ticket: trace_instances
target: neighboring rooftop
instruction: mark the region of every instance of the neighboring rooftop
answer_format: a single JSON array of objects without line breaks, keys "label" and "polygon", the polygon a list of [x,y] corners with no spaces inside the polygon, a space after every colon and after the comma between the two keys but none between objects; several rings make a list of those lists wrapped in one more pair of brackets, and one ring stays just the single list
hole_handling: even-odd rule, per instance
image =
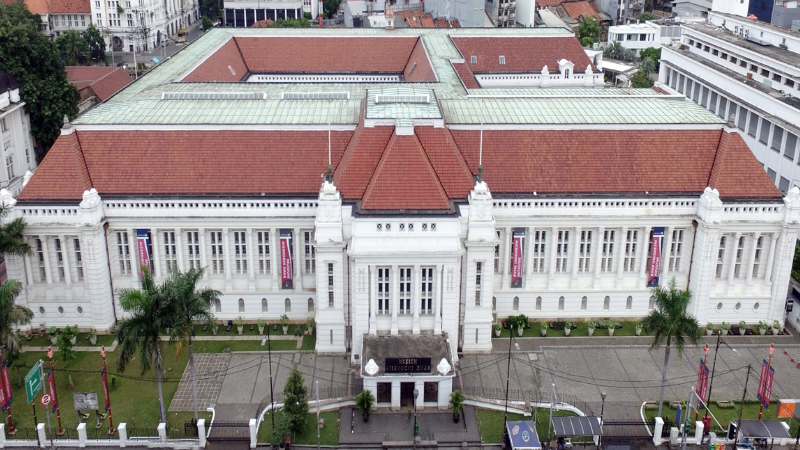
[{"label": "neighboring rooftop", "polygon": [[[50,14],[91,14],[91,7],[90,0],[25,0],[23,2],[31,13],[43,15]],[[14,0],[4,0],[5,4],[18,3]]]},{"label": "neighboring rooftop", "polygon": [[89,88],[97,98],[101,102],[106,100],[130,84],[132,80],[125,70],[119,67],[89,66],[66,66],[65,68],[69,82],[75,86],[79,91]]}]

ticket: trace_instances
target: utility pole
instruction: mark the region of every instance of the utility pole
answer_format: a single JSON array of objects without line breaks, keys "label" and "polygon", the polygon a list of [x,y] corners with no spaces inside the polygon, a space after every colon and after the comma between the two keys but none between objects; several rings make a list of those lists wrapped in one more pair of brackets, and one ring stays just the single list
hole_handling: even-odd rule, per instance
[{"label": "utility pole", "polygon": [[319,387],[318,380],[315,380],[316,406],[316,420],[317,424],[316,428],[317,430],[318,450],[320,450],[320,421],[319,416],[320,412],[319,395]]},{"label": "utility pole", "polygon": [[275,426],[274,419],[274,404],[273,381],[272,369],[271,358],[271,351],[270,328],[270,324],[271,323],[267,322],[267,330],[268,352],[268,356],[270,379],[270,413],[272,424],[273,431]]},{"label": "utility pole", "polygon": [[[46,413],[46,418],[50,437],[51,449],[55,448],[54,446],[52,428],[50,420],[50,409],[49,405],[43,405]],[[39,360],[39,364],[40,380],[42,380],[41,385],[42,383],[43,394],[47,395],[47,384],[44,380],[43,364],[42,360]]]}]

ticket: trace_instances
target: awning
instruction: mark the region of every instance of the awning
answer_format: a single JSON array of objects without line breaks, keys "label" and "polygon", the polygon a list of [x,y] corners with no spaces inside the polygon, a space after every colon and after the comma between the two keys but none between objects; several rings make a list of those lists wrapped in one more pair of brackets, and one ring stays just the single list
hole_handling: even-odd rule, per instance
[{"label": "awning", "polygon": [[514,450],[541,450],[542,448],[533,421],[507,421],[506,423],[508,444],[510,444],[510,448]]},{"label": "awning", "polygon": [[742,420],[739,429],[741,435],[751,438],[770,439],[792,438],[781,421],[775,420]]},{"label": "awning", "polygon": [[556,436],[561,437],[584,436],[597,436],[602,434],[599,417],[589,416],[584,417],[552,417],[552,423]]}]

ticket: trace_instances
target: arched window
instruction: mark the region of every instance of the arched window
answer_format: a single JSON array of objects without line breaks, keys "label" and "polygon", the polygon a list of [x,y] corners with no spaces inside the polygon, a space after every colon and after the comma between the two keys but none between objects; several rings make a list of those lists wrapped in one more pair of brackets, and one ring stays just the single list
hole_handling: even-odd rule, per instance
[{"label": "arched window", "polygon": [[513,299],[513,303],[512,307],[513,311],[518,311],[519,309],[519,297],[515,296]]},{"label": "arched window", "polygon": [[608,311],[610,308],[610,298],[611,297],[607,296],[604,298],[604,302],[603,307],[604,311]]},{"label": "arched window", "polygon": [[586,296],[583,296],[581,302],[581,311],[586,311],[587,309],[588,304],[588,300]]},{"label": "arched window", "polygon": [[268,312],[268,302],[266,298],[262,298],[261,303],[262,308],[262,312]]},{"label": "arched window", "polygon": [[564,311],[565,305],[565,298],[562,296],[560,296],[558,302],[558,310],[560,311]]},{"label": "arched window", "polygon": [[496,297],[492,297],[492,310],[496,310]]},{"label": "arched window", "polygon": [[331,329],[329,334],[330,336],[330,345],[334,344],[333,343],[333,330]]},{"label": "arched window", "polygon": [[244,313],[245,311],[245,304],[243,299],[241,297],[238,301],[238,309],[240,313]]},{"label": "arched window", "polygon": [[291,302],[290,298],[286,298],[285,301],[285,312],[291,312]]},{"label": "arched window", "polygon": [[632,296],[628,296],[627,298],[626,305],[626,310],[631,310],[632,308],[632,304],[633,300]]},{"label": "arched window", "polygon": [[541,311],[542,307],[542,298],[543,297],[539,296],[536,298],[535,305],[535,310],[537,311]]},{"label": "arched window", "polygon": [[655,298],[654,296],[650,296],[649,301],[648,307],[650,310],[654,309]]},{"label": "arched window", "polygon": [[314,304],[314,300],[313,298],[309,298],[308,301],[308,312],[314,312],[314,308],[315,308]]}]

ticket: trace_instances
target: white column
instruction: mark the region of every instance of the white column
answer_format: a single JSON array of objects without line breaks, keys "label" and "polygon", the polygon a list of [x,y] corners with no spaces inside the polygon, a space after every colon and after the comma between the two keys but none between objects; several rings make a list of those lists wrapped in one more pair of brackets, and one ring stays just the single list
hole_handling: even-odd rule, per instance
[{"label": "white column", "polygon": [[29,255],[25,255],[24,258],[25,269],[28,285],[30,285],[34,284],[35,280],[34,276],[33,278],[33,273],[31,261],[31,256]]},{"label": "white column", "polygon": [[294,289],[297,291],[301,291],[303,287],[302,283],[305,257],[303,250],[303,234],[301,229],[295,228],[293,231],[295,237],[294,242],[295,252]]},{"label": "white column", "polygon": [[400,409],[400,400],[401,390],[400,381],[391,381],[391,409],[396,411]]},{"label": "white column", "polygon": [[746,271],[746,293],[751,295],[753,284],[752,279],[754,263],[755,263],[755,256],[757,245],[758,240],[761,234],[760,232],[755,232],[752,238],[752,242],[747,260]]},{"label": "white column", "polygon": [[398,310],[399,286],[398,265],[391,265],[391,271],[390,300],[389,302],[391,310],[391,335],[398,335],[398,316],[397,318]]},{"label": "white column", "polygon": [[248,267],[249,291],[251,292],[255,291],[255,276],[257,269],[254,263],[255,259],[254,252],[255,254],[255,244],[253,238],[253,228],[246,228],[246,247],[248,262]]},{"label": "white column", "polygon": [[765,274],[765,284],[768,289],[772,286],[772,272],[774,263],[775,253],[776,246],[778,238],[780,237],[780,233],[773,233],[770,237],[770,245],[767,262],[767,268]]},{"label": "white column", "polygon": [[224,270],[226,285],[226,290],[231,290],[231,260],[232,262],[230,247],[230,234],[228,228],[223,228],[222,232],[223,248],[223,260],[225,265]]},{"label": "white column", "polygon": [[435,270],[433,287],[434,291],[433,297],[434,299],[433,311],[434,315],[434,334],[439,335],[442,333],[442,324],[441,309],[442,295],[444,283],[444,264],[438,264]]},{"label": "white column", "polygon": [[[661,254],[661,266],[659,275],[661,280],[666,280],[670,259],[670,254],[672,235],[672,229],[665,226],[664,237],[664,242]],[[648,263],[649,266],[649,260]]]},{"label": "white column", "polygon": [[524,285],[526,289],[530,287],[532,283],[533,273],[533,244],[535,231],[534,227],[526,228],[525,237],[527,245],[525,247],[525,255]]},{"label": "white column", "polygon": [[185,271],[186,269],[184,263],[183,254],[182,231],[179,227],[174,230],[175,234],[175,240],[177,255],[177,264],[180,271]]},{"label": "white column", "polygon": [[378,316],[377,297],[378,293],[377,286],[377,280],[378,274],[376,265],[368,265],[368,281],[370,286],[368,290],[370,309],[371,310],[369,332],[371,335],[375,335],[377,330],[377,314]]},{"label": "white column", "polygon": [[649,266],[649,260],[647,260],[647,249],[651,242],[650,237],[651,226],[646,226],[644,230],[643,239],[640,241],[643,241],[643,245],[641,245],[640,258],[641,259],[640,264],[641,264],[639,272],[640,276],[639,286],[646,286]]},{"label": "white column", "polygon": [[616,288],[620,288],[622,284],[622,279],[623,275],[624,265],[625,248],[627,240],[627,235],[628,227],[624,226],[621,231],[619,239],[617,244],[618,250],[618,254],[617,256],[618,266]]},{"label": "white column", "polygon": [[415,383],[415,388],[418,392],[416,399],[416,408],[418,412],[424,410],[424,381],[416,380]]},{"label": "white column", "polygon": [[[201,228],[198,231],[200,250],[200,261],[201,267],[208,267],[207,257],[205,233],[205,229]],[[209,270],[205,270],[203,276],[203,280],[208,280],[209,274]]]},{"label": "white column", "polygon": [[412,334],[420,334],[420,319],[421,285],[421,268],[419,264],[415,264],[413,269],[412,286],[412,300],[411,298],[412,305],[413,317]]},{"label": "white column", "polygon": [[132,272],[131,277],[133,286],[138,286],[141,279],[141,266],[139,263],[138,244],[137,240],[136,229],[129,228],[127,229],[128,239],[128,243],[130,251],[131,265]]},{"label": "white column", "polygon": [[[65,235],[59,235],[60,250],[62,254],[62,257],[64,269],[64,273],[65,277],[64,281],[68,287],[71,286],[71,276],[69,262],[69,257],[67,251],[68,247],[66,243]],[[71,294],[71,290],[67,292]]]},{"label": "white column", "polygon": [[581,233],[582,230],[581,227],[576,227],[575,232],[573,254],[573,261],[571,273],[571,287],[575,288],[577,284],[577,278],[579,258],[580,253]]},{"label": "white column", "polygon": [[740,237],[741,237],[741,233],[735,233],[734,238],[733,245],[728,247],[732,249],[730,259],[728,270],[728,284],[731,288],[735,283],[735,271],[736,259]]},{"label": "white column", "polygon": [[152,254],[154,269],[154,273],[156,278],[161,278],[162,275],[161,270],[159,245],[158,244],[158,231],[155,227],[151,229],[152,245]]},{"label": "white column", "polygon": [[49,238],[46,236],[39,236],[42,243],[42,248],[44,260],[44,265],[47,285],[52,285],[53,282],[51,270],[49,254],[48,241]]},{"label": "white column", "polygon": [[595,240],[594,248],[595,258],[595,263],[593,285],[595,289],[599,287],[602,253],[603,239],[605,228],[601,226],[597,231],[597,236]]},{"label": "white column", "polygon": [[548,290],[553,288],[555,269],[555,264],[556,254],[558,227],[552,227],[550,234],[550,256],[549,260],[548,281]]},{"label": "white column", "polygon": [[273,290],[275,291],[279,290],[281,286],[280,277],[280,255],[279,238],[280,230],[272,227],[269,231],[271,268],[271,272],[273,281]]},{"label": "white column", "polygon": [[510,288],[510,272],[511,268],[510,261],[511,253],[512,227],[504,227],[504,234],[503,251],[500,256],[500,265],[502,268],[502,280],[501,289],[506,289]]}]

